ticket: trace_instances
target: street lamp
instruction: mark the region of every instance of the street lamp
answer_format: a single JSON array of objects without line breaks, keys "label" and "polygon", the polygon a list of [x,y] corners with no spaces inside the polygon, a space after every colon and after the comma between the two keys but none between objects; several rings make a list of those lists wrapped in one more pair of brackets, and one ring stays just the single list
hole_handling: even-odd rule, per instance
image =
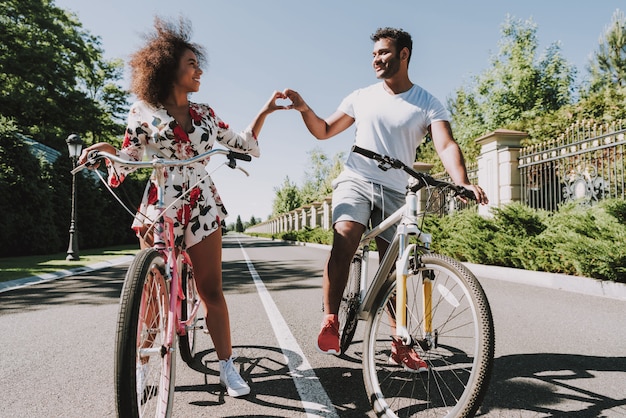
[{"label": "street lamp", "polygon": [[[74,239],[74,235],[78,233],[76,222],[76,187],[75,174],[72,174],[72,191],[71,214],[71,220],[69,232],[69,242],[66,260],[69,261],[75,261],[80,259],[79,254],[77,240]],[[76,168],[77,162],[82,150],[83,142],[77,134],[72,134],[67,137],[66,141],[68,148],[69,156],[72,161],[72,167]]]}]

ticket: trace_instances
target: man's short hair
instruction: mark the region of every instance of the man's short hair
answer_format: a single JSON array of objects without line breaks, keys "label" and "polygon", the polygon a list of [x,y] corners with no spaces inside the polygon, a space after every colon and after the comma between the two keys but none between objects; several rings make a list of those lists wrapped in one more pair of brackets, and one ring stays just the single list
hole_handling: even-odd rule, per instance
[{"label": "man's short hair", "polygon": [[371,35],[371,39],[374,43],[383,38],[391,39],[394,41],[398,54],[404,47],[408,48],[409,52],[409,56],[407,62],[409,62],[412,54],[412,40],[411,35],[407,32],[401,29],[398,29],[387,27],[383,28],[378,28],[375,33]]}]

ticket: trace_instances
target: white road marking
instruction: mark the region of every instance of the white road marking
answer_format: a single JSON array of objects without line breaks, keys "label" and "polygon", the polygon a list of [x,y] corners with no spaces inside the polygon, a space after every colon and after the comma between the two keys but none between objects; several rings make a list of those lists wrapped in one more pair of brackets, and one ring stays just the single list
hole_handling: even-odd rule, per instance
[{"label": "white road marking", "polygon": [[[267,314],[281,349],[288,361],[290,372],[306,413],[308,417],[339,417],[331,401],[296,340],[253,265],[239,240],[237,240],[246,261],[247,265]],[[289,356],[297,356],[300,358],[290,359]],[[300,367],[294,367],[297,363]]]}]

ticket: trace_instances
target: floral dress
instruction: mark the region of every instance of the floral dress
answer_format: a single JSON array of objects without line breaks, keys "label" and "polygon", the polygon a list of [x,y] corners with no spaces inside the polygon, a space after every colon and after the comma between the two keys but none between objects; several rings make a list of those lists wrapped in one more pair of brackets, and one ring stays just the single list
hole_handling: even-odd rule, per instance
[{"label": "floral dress", "polygon": [[[220,144],[235,151],[250,154],[256,157],[260,155],[257,141],[250,128],[240,133],[235,132],[215,114],[212,108],[204,104],[189,103],[189,108],[192,124],[191,132],[186,132],[162,106],[154,107],[142,101],[137,101],[130,109],[124,140],[119,155],[122,159],[138,161],[146,155],[149,160],[155,156],[166,159],[186,159],[203,153],[212,149],[216,141]],[[199,242],[219,228],[221,219],[227,217],[227,212],[213,182],[205,170],[207,160],[184,167],[167,167],[162,169],[165,180],[164,195],[167,216],[173,219],[176,245],[188,248]],[[147,186],[132,228],[138,232],[142,226],[153,223],[158,213],[155,207],[157,200],[157,185],[154,174]],[[108,162],[109,184],[116,188],[135,168]],[[170,207],[169,204],[189,190],[188,194]],[[198,183],[203,177],[207,178]]]}]

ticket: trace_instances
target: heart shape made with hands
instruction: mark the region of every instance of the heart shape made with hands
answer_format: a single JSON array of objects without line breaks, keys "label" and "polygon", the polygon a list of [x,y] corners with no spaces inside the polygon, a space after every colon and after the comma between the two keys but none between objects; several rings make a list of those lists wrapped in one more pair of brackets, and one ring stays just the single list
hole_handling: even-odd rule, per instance
[{"label": "heart shape made with hands", "polygon": [[288,98],[277,98],[275,99],[275,103],[277,106],[281,106],[288,107],[293,105],[292,101]]}]

